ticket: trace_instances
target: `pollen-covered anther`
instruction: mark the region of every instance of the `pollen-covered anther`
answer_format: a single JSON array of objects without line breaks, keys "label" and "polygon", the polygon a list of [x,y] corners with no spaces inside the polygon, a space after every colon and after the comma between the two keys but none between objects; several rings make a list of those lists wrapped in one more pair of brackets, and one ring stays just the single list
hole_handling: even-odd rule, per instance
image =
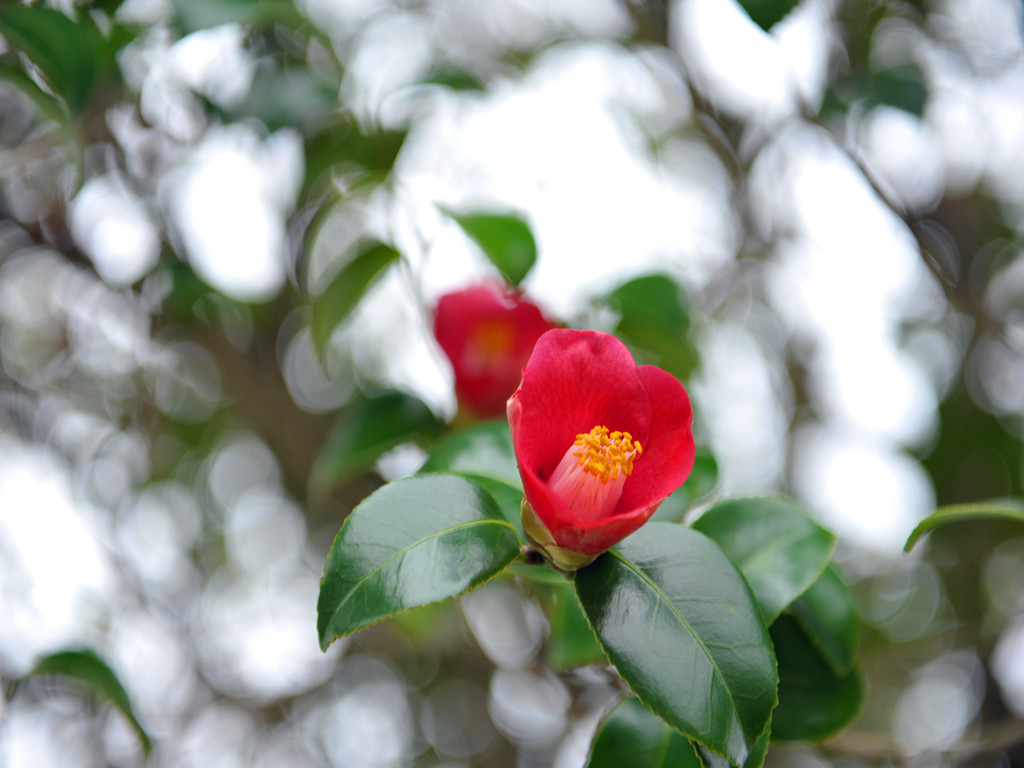
[{"label": "pollen-covered anther", "polygon": [[590,432],[577,435],[572,455],[576,457],[584,470],[600,478],[602,482],[617,479],[620,471],[628,477],[632,472],[634,458],[643,452],[639,441],[634,441],[630,432],[610,431],[605,426],[595,426]]},{"label": "pollen-covered anther", "polygon": [[611,431],[605,426],[599,424],[586,433],[578,434],[573,444],[568,449],[551,477],[550,484],[553,491],[568,504],[573,512],[584,518],[597,518],[611,513],[621,494],[627,477],[631,475],[634,461],[642,452],[640,441],[635,441],[629,432]]}]

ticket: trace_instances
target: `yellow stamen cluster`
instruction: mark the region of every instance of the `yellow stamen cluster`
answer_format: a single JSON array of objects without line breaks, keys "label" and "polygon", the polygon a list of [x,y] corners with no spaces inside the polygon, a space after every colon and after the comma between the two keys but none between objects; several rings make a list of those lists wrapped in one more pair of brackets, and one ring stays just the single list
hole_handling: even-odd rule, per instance
[{"label": "yellow stamen cluster", "polygon": [[617,480],[620,470],[625,477],[632,473],[634,458],[642,453],[642,447],[639,441],[634,441],[630,433],[618,431],[610,432],[607,427],[598,425],[588,433],[578,434],[574,443],[574,450],[572,455],[578,458],[580,465],[586,472],[599,478],[603,484],[611,480]]}]

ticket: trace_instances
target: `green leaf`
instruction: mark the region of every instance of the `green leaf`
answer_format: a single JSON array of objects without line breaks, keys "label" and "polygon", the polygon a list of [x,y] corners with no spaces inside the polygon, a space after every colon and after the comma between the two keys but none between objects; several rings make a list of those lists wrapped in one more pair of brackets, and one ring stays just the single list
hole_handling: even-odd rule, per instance
[{"label": "green leaf", "polygon": [[489,494],[496,503],[506,520],[516,528],[518,533],[525,539],[522,529],[521,518],[521,505],[523,497],[522,487],[512,485],[488,476],[476,475],[469,473],[455,472],[476,484]]},{"label": "green leaf", "polygon": [[652,521],[667,522],[680,522],[694,503],[707,496],[717,486],[718,474],[718,466],[714,456],[705,448],[699,446],[696,450],[694,467],[684,484],[664,501],[652,517]]},{"label": "green leaf", "polygon": [[351,312],[368,289],[387,267],[400,258],[400,254],[393,248],[377,241],[367,242],[359,253],[338,272],[324,291],[312,301],[311,333],[315,350],[322,360],[332,332]]},{"label": "green leaf", "polygon": [[701,763],[690,741],[670,727],[635,698],[630,697],[624,700],[609,713],[600,725],[591,747],[587,768],[701,768]]},{"label": "green leaf", "polygon": [[771,497],[745,497],[725,501],[713,506],[694,522],[693,527],[716,541],[738,566],[754,592],[767,623],[771,622],[818,578],[828,563],[835,543],[834,535],[814,523],[803,509],[790,500]]},{"label": "green leaf", "polygon": [[583,613],[576,596],[568,583],[563,580],[562,584],[550,587],[542,601],[545,606],[551,629],[546,649],[545,658],[548,666],[556,671],[563,671],[605,662],[605,655]]},{"label": "green leaf", "polygon": [[484,87],[483,83],[474,75],[466,71],[452,68],[436,68],[419,83],[423,85],[433,85],[440,86],[456,92],[477,91],[482,91]]},{"label": "green leaf", "polygon": [[698,362],[698,353],[688,339],[689,325],[688,303],[680,286],[668,276],[658,274],[636,278],[618,287],[604,301],[620,315],[614,332],[633,349],[641,348],[654,354],[654,358],[646,362],[658,365],[683,380],[688,379]]},{"label": "green leaf", "polygon": [[799,0],[740,0],[741,5],[753,21],[765,31],[769,30],[799,4]]},{"label": "green leaf", "polygon": [[510,485],[522,487],[511,439],[508,422],[503,419],[473,426],[447,435],[431,447],[430,455],[420,472],[449,472],[494,478]]},{"label": "green leaf", "polygon": [[443,211],[459,224],[465,233],[477,244],[510,284],[518,286],[534,265],[537,255],[536,243],[530,228],[524,220],[516,216],[481,212],[459,214],[447,210]]},{"label": "green leaf", "polygon": [[[758,740],[744,764],[743,768],[761,768],[764,764],[771,741],[771,725],[770,723]],[[724,758],[711,752],[704,747],[699,745],[694,746],[704,768],[729,768],[729,762]]]},{"label": "green leaf", "polygon": [[963,504],[941,507],[919,523],[912,532],[905,543],[904,551],[909,552],[922,536],[939,527],[958,522],[988,519],[1000,519],[1024,522],[1024,502],[1018,499],[1005,499],[993,501]]},{"label": "green leaf", "polygon": [[684,735],[726,757],[736,766],[743,764],[766,727],[776,700],[777,675],[771,643],[751,590],[736,567],[714,542],[690,528],[664,523],[650,523],[574,575],[574,581],[582,608],[609,658],[638,698]]},{"label": "green leaf", "polygon": [[859,634],[859,621],[853,595],[834,564],[830,564],[814,584],[791,605],[791,613],[837,677],[847,677],[854,668]]},{"label": "green leaf", "polygon": [[304,67],[294,66],[281,68],[265,66],[256,71],[252,85],[244,102],[230,111],[231,116],[240,121],[248,117],[256,117],[271,132],[281,128],[319,125],[337,106],[337,84],[329,82]]},{"label": "green leaf", "polygon": [[368,467],[386,451],[404,442],[414,441],[436,434],[443,426],[426,405],[416,398],[405,394],[393,392],[373,398],[359,397],[339,412],[335,424],[314,464],[311,481],[314,488],[326,491]]},{"label": "green leaf", "polygon": [[76,649],[57,652],[41,658],[31,675],[57,675],[74,679],[83,683],[94,693],[109,700],[113,704],[126,716],[134,728],[145,753],[148,757],[152,747],[150,738],[134,714],[129,697],[117,676],[109,666],[91,649]]},{"label": "green leaf", "polygon": [[71,111],[75,113],[81,112],[95,84],[99,67],[98,56],[99,34],[92,22],[87,17],[77,23],[62,12],[41,6],[30,7],[14,3],[0,4],[0,32],[11,45],[23,51],[40,70],[55,92],[64,98]]},{"label": "green leaf", "polygon": [[69,123],[69,116],[63,102],[43,89],[19,67],[0,65],[0,79],[5,80],[31,99],[45,116],[62,126],[67,127]]},{"label": "green leaf", "polygon": [[771,634],[778,660],[779,680],[779,705],[775,711],[773,722],[773,738],[792,741],[821,741],[833,735],[852,723],[860,712],[864,696],[863,684],[859,670],[855,668],[846,676],[837,676],[819,654],[810,640],[793,618],[783,615],[772,625]]},{"label": "green leaf", "polygon": [[928,94],[922,70],[915,62],[874,73],[871,77],[869,102],[873,104],[896,107],[918,117],[922,117]]},{"label": "green leaf", "polygon": [[[365,174],[384,176],[391,171],[407,136],[407,130],[366,132],[350,115],[343,115],[340,119],[307,138],[305,144],[305,164],[306,168],[302,196],[306,197],[309,190],[321,179],[330,179],[333,170],[340,167],[346,177],[352,176],[354,170],[360,170]],[[327,186],[334,186],[328,181]]]},{"label": "green leaf", "polygon": [[284,24],[296,28],[306,22],[293,3],[288,0],[173,0],[178,20],[186,33],[234,22],[250,27],[268,26],[275,23]]},{"label": "green leaf", "polygon": [[502,420],[479,424],[444,436],[431,447],[428,459],[420,469],[419,473],[444,472],[462,475],[478,484],[492,496],[506,517],[522,535],[521,518],[521,504],[523,493],[507,421]]},{"label": "green leaf", "polygon": [[332,641],[404,611],[460,595],[497,575],[519,555],[520,545],[513,527],[504,519],[491,498],[472,482],[452,475],[425,475],[403,479],[381,487],[353,510],[343,525],[329,553],[319,593],[317,625],[320,645],[325,651]]}]

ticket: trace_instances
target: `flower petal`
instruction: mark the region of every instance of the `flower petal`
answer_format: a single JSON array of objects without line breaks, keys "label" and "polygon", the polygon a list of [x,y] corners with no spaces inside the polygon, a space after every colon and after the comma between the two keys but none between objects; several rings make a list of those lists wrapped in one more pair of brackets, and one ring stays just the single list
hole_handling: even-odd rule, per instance
[{"label": "flower petal", "polygon": [[552,326],[537,306],[520,295],[501,286],[484,284],[447,294],[440,299],[434,314],[435,337],[452,364],[459,400],[481,416],[494,416],[503,413],[507,399],[519,383],[522,369],[529,357],[536,340]]},{"label": "flower petal", "polygon": [[695,458],[695,447],[692,432],[693,413],[688,396],[682,385],[674,376],[655,366],[641,366],[637,371],[648,392],[652,406],[652,420],[649,440],[644,446],[642,460],[635,461],[633,473],[626,484],[616,509],[616,514],[630,515],[632,511],[650,508],[652,501],[658,503],[681,486],[691,472]]},{"label": "flower petal", "polygon": [[567,550],[588,554],[599,554],[638,529],[648,520],[663,500],[683,483],[692,469],[695,453],[692,431],[692,409],[684,388],[674,376],[654,366],[643,366],[635,369],[646,393],[645,399],[651,406],[650,427],[642,456],[635,461],[633,470],[614,513],[608,517],[592,520],[578,520],[571,517],[567,504],[552,492],[545,475],[525,470],[526,462],[520,452],[516,425],[523,426],[522,405],[515,396],[509,401],[509,414],[526,497],[558,546]]},{"label": "flower petal", "polygon": [[524,370],[520,387],[509,401],[509,415],[515,452],[523,475],[530,474],[546,482],[578,434],[588,432],[595,426],[603,425],[612,430],[628,431],[646,447],[650,422],[651,403],[628,349],[616,337],[596,332],[555,328],[539,338]]}]

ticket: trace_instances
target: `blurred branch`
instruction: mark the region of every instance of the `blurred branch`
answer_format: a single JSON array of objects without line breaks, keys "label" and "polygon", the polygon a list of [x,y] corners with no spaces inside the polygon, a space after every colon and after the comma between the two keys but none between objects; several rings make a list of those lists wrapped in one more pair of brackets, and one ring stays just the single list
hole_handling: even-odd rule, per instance
[{"label": "blurred branch", "polygon": [[[948,750],[931,753],[942,758],[943,762],[968,768],[982,765],[1024,743],[1024,719],[1015,718],[991,725],[982,729],[977,739]],[[839,755],[856,757],[873,761],[884,761],[897,765],[908,765],[919,762],[924,754],[907,754],[889,738],[877,734],[848,732],[833,738],[821,746],[826,750]]]},{"label": "blurred branch", "polygon": [[[914,240],[922,261],[938,282],[949,304],[974,322],[975,333],[990,333],[1001,336],[1011,347],[1024,353],[1024,346],[1008,332],[1004,322],[994,316],[951,275],[943,268],[941,259],[935,253],[929,228],[938,223],[910,211],[892,195],[857,149],[837,135],[820,117],[816,108],[806,101],[801,101],[799,114],[792,120],[801,120],[824,131],[836,146],[855,166],[883,205],[903,221]],[[753,230],[746,187],[748,169],[738,154],[728,123],[696,87],[685,63],[680,60],[679,66],[693,106],[693,122],[729,173],[735,186],[733,202],[740,220],[742,235],[738,256],[749,252]],[[639,39],[668,47],[668,11],[666,3],[655,0],[623,0],[636,25],[635,36]],[[758,151],[751,151],[748,156],[755,157]]]},{"label": "blurred branch", "polygon": [[879,200],[894,214],[901,219],[914,239],[919,253],[926,266],[939,283],[949,304],[974,321],[976,331],[996,333],[1008,338],[1003,323],[989,314],[973,297],[961,289],[957,283],[942,267],[929,242],[930,236],[928,232],[929,220],[922,216],[911,212],[892,196],[870,166],[855,148],[835,134],[808,105],[803,103],[801,116],[806,122],[821,129],[830,137],[834,144],[856,167]]}]

